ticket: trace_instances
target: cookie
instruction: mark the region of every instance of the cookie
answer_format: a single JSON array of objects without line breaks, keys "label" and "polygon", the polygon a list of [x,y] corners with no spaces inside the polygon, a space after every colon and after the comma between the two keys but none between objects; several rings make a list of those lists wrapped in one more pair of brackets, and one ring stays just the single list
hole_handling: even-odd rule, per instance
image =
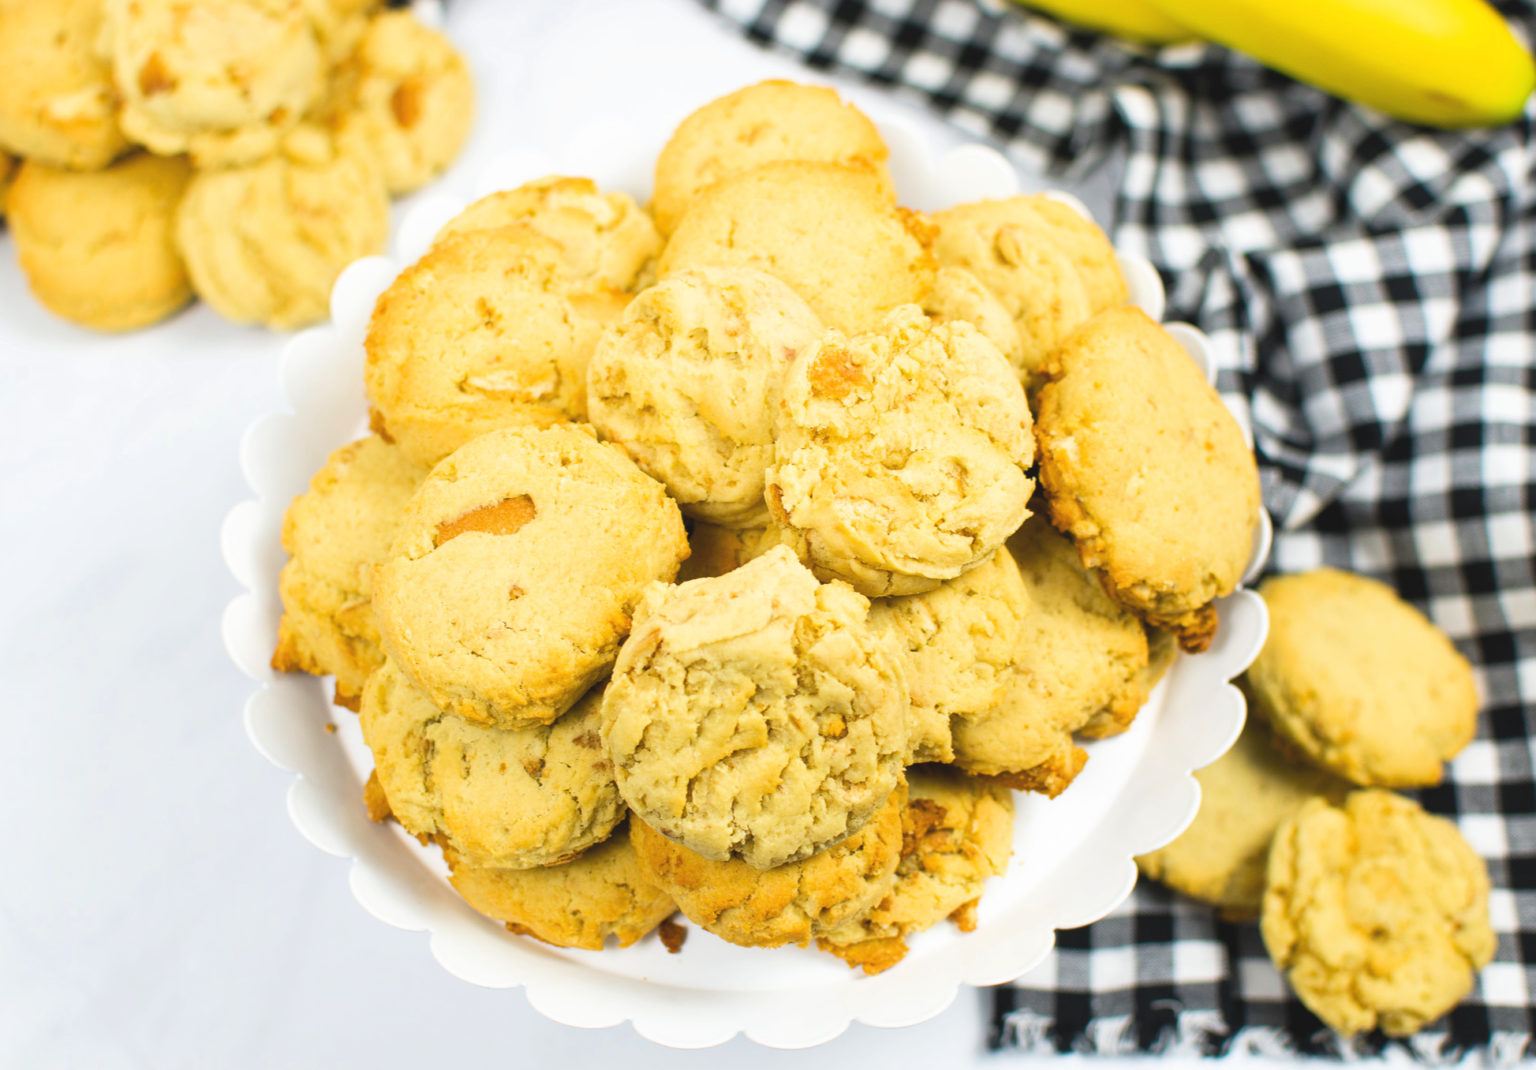
[{"label": "cookie", "polygon": [[283,141],[281,153],[250,165],[195,173],[176,217],[176,239],[197,294],[228,320],[291,329],[326,318],[332,285],[351,261],[384,251],[389,229],[389,201],[374,164],[313,126],[292,131]]},{"label": "cookie", "polygon": [[1226,917],[1255,918],[1261,909],[1269,847],[1277,829],[1315,795],[1340,805],[1349,791],[1349,785],[1327,773],[1286,760],[1277,749],[1266,725],[1250,721],[1233,747],[1219,759],[1194,774],[1201,788],[1199,809],[1191,825],[1169,845],[1136,859],[1141,873],[1191,897],[1221,908]]},{"label": "cookie", "polygon": [[956,764],[970,772],[995,778],[1011,787],[1054,796],[1069,786],[1088,758],[1072,736],[1099,716],[1125,716],[1108,712],[1139,708],[1146,697],[1142,672],[1148,661],[1147,636],[1139,620],[1107,597],[1093,577],[1083,569],[1070,542],[1055,532],[1042,517],[1029,520],[1008,544],[1024,588],[1029,610],[1022,615],[1012,678],[1002,701],[989,710],[955,719],[951,725]]},{"label": "cookie", "polygon": [[884,804],[900,778],[906,746],[906,687],[896,655],[867,628],[868,601],[841,584],[820,584],[784,547],[778,547],[725,576],[648,589],[635,615],[634,630],[622,647],[604,703],[609,745],[621,794],[637,816],[668,837],[715,862],[735,855],[762,871],[807,857],[858,831]]},{"label": "cookie", "polygon": [[831,330],[790,364],[775,417],[775,460],[767,475],[766,499],[774,520],[793,534],[799,554],[824,578],[839,578],[870,597],[921,593],[978,565],[1024,522],[1034,484],[1028,474],[1033,458],[1030,413],[1023,393],[998,349],[967,323],[935,324],[912,305],[888,315],[877,331],[850,337]]},{"label": "cookie", "polygon": [[443,34],[421,24],[410,11],[387,11],[369,19],[361,40],[339,76],[347,82],[336,122],[345,135],[357,139],[375,157],[390,195],[400,195],[416,190],[444,171],[460,151],[474,122],[474,83],[464,58]]},{"label": "cookie", "polygon": [[851,333],[874,328],[885,313],[901,305],[920,301],[932,287],[936,264],[923,242],[928,232],[916,215],[892,207],[887,190],[872,173],[835,164],[782,160],[721,181],[699,194],[671,237],[657,266],[660,278],[690,267],[722,266],[758,268],[784,281],[808,303],[825,325]]},{"label": "cookie", "polygon": [[1270,577],[1259,589],[1270,611],[1270,629],[1266,644],[1245,677],[1256,714],[1271,724],[1281,739],[1309,760],[1359,785],[1397,787],[1425,786],[1440,783],[1443,763],[1456,755],[1473,737],[1479,700],[1471,666],[1441,631],[1384,583],[1326,567],[1298,575]]},{"label": "cookie", "polygon": [[586,416],[586,370],[602,330],[621,313],[622,301],[573,289],[557,243],[523,225],[461,234],[444,239],[396,278],[376,302],[366,337],[365,386],[376,426],[386,432],[408,455],[433,464],[472,439],[497,428],[548,425]]},{"label": "cookie", "polygon": [[359,713],[363,737],[373,754],[376,774],[393,816],[414,836],[439,839],[471,867],[518,869],[562,864],[604,839],[625,816],[601,737],[601,687],[595,688],[552,724],[513,730],[479,726],[443,712],[388,660],[367,681]]},{"label": "cookie", "polygon": [[437,241],[453,234],[524,224],[558,243],[570,277],[591,288],[631,292],[637,289],[661,250],[662,242],[649,215],[627,194],[616,192],[603,193],[590,179],[549,175],[512,190],[497,192],[476,201],[453,218],[438,232]]},{"label": "cookie", "polygon": [[681,516],[660,485],[643,474],[620,451],[573,426],[507,429],[480,436],[437,465],[407,505],[388,560],[375,571],[373,601],[386,653],[443,709],[465,719],[502,728],[520,728],[555,720],[607,672],[627,631],[642,589],[651,581],[670,579],[688,551]]},{"label": "cookie", "polygon": [[6,73],[0,80],[0,148],[43,165],[78,170],[99,170],[130,147],[117,122],[109,66],[95,52],[102,21],[103,0],[48,0],[0,4],[0,68]]},{"label": "cookie", "polygon": [[355,54],[373,16],[382,5],[382,0],[304,0],[305,7],[324,58],[332,66],[331,77],[333,81],[339,77],[335,66],[343,63]]},{"label": "cookie", "polygon": [[922,298],[921,305],[924,312],[939,323],[959,321],[969,323],[991,341],[1015,368],[1023,361],[1023,338],[1007,309],[971,272],[959,267],[941,266],[935,274],[933,288]]},{"label": "cookie", "polygon": [[765,524],[769,515],[763,499],[764,473],[774,456],[773,411],[787,366],[822,333],[816,315],[786,284],[760,271],[743,268],[700,268],[678,272],[637,295],[616,327],[602,336],[587,372],[589,417],[602,436],[621,444],[642,469],[663,483],[688,516],[715,523],[748,526]]},{"label": "cookie", "polygon": [[428,473],[426,468],[405,458],[396,447],[373,435],[337,449],[283,515],[282,544],[291,557],[280,574],[279,591],[284,608],[272,663],[274,669],[335,676],[335,702],[356,711],[366,678],[385,661],[372,604],[372,569],[386,559],[406,503]]},{"label": "cookie", "polygon": [[1172,666],[1179,652],[1177,641],[1172,634],[1156,628],[1146,628],[1148,656],[1147,663],[1132,679],[1130,687],[1118,695],[1096,713],[1077,731],[1077,735],[1092,739],[1109,738],[1127,731],[1155,688]]},{"label": "cookie", "polygon": [[909,769],[909,800],[903,818],[901,855],[892,892],[869,912],[818,938],[818,946],[869,974],[880,973],[898,963],[907,953],[906,938],[949,917],[965,932],[975,929],[975,910],[987,879],[1005,872],[1013,842],[1013,799],[1006,789],[970,778],[940,766],[920,766]]},{"label": "cookie", "polygon": [[1492,959],[1497,944],[1489,920],[1487,868],[1450,821],[1426,814],[1417,804],[1385,790],[1354,791],[1340,806],[1316,797],[1278,829],[1269,854],[1261,924],[1265,947],[1305,1005],[1336,1031],[1348,1035],[1379,1028],[1391,1037],[1411,1035],[1455,1006],[1471,989],[1477,972]]},{"label": "cookie", "polygon": [[979,566],[925,594],[877,600],[870,609],[870,625],[879,634],[888,636],[904,654],[911,701],[909,713],[909,762],[951,761],[954,757],[950,724],[954,717],[973,719],[985,716],[1005,699],[1013,682],[1014,666],[1024,642],[1024,620],[1031,611],[1028,595],[1017,566],[1006,549],[1001,547]]},{"label": "cookie", "polygon": [[161,155],[190,153],[199,169],[252,164],[276,152],[282,138],[322,98],[327,64],[304,0],[122,0],[105,0],[101,50],[108,58],[120,109],[119,120],[127,137]]},{"label": "cookie", "polygon": [[473,909],[505,925],[509,932],[530,936],[555,946],[600,950],[611,935],[620,947],[630,946],[657,927],[676,910],[667,894],[644,876],[627,836],[619,832],[566,864],[532,869],[488,869],[469,866],[449,847],[443,850],[450,867],[449,882]]},{"label": "cookie", "polygon": [[645,875],[667,892],[687,918],[730,943],[750,947],[775,947],[793,943],[801,946],[867,912],[890,893],[902,846],[902,819],[906,806],[906,786],[900,785],[870,821],[852,835],[811,856],[766,870],[757,870],[738,858],[714,862],[674,842],[636,818],[629,826],[631,839]]},{"label": "cookie", "polygon": [[874,123],[828,88],[770,79],[720,97],[689,115],[677,128],[656,161],[652,209],[662,234],[671,234],[699,192],[720,181],[778,160],[806,160],[842,164],[869,171],[886,191],[891,187],[885,164],[889,152]]},{"label": "cookie", "polygon": [[1249,560],[1261,505],[1256,462],[1238,423],[1177,341],[1138,309],[1127,307],[1103,312],[1072,335],[1056,353],[1039,394],[1036,426],[1041,484],[1047,495],[1053,524],[1072,535],[1085,565],[1098,571],[1111,595],[1156,625],[1175,632],[1185,650],[1198,653],[1209,645],[1216,626],[1216,610],[1210,603],[1234,590]]},{"label": "cookie", "polygon": [[75,172],[27,160],[20,169],[8,199],[9,223],[16,242],[18,260],[37,299],[52,312],[75,323],[103,331],[133,330],[162,320],[186,304],[193,296],[187,274],[173,241],[173,221],[191,173],[184,158],[164,159],[140,152],[97,172]]}]

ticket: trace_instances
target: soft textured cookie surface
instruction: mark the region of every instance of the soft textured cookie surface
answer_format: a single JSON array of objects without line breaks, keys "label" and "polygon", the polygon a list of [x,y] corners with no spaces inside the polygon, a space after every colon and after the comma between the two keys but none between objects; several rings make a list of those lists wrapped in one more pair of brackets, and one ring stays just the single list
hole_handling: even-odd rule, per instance
[{"label": "soft textured cookie surface", "polygon": [[632,809],[654,828],[709,859],[723,861],[734,853],[759,870],[810,856],[858,830],[885,802],[898,782],[906,746],[906,689],[895,654],[867,628],[868,602],[842,584],[821,584],[781,546],[725,576],[648,589],[620,655],[605,700],[609,744],[621,793]]},{"label": "soft textured cookie surface", "polygon": [[1259,588],[1270,612],[1270,632],[1264,648],[1246,674],[1256,713],[1269,721],[1279,735],[1312,761],[1357,784],[1402,787],[1438,784],[1443,764],[1472,739],[1479,701],[1470,664],[1429,620],[1379,581],[1328,568],[1306,573],[1270,578]]},{"label": "soft textured cookie surface", "polygon": [[1269,856],[1261,927],[1266,948],[1304,1003],[1330,1026],[1347,1035],[1378,1027],[1392,1036],[1410,1035],[1449,1010],[1469,992],[1476,974],[1494,955],[1496,939],[1490,925],[1488,869],[1451,822],[1425,813],[1416,803],[1384,790],[1354,791],[1340,807],[1317,797],[1278,829]]}]

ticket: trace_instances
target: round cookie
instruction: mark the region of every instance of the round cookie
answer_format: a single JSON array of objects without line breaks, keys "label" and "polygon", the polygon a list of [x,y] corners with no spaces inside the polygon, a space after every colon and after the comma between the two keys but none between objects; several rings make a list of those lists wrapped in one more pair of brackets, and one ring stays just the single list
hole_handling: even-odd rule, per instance
[{"label": "round cookie", "polygon": [[282,137],[321,99],[327,67],[307,6],[298,0],[104,0],[102,51],[108,57],[120,107],[120,122],[128,137],[160,155],[190,153],[200,169],[253,163],[276,152]]},{"label": "round cookie", "polygon": [[637,817],[709,860],[722,861],[735,854],[760,871],[807,857],[858,831],[886,801],[899,780],[906,746],[906,688],[896,656],[867,626],[868,601],[841,584],[822,584],[780,546],[725,576],[648,589],[635,615],[634,630],[620,652],[603,706],[619,790]]},{"label": "round cookie", "polygon": [[639,471],[623,453],[573,426],[518,428],[490,432],[470,442],[435,467],[405,509],[389,560],[374,572],[374,605],[386,652],[444,710],[478,723],[516,729],[555,720],[607,672],[630,625],[630,616],[647,582],[670,579],[688,551],[681,516],[660,485]]},{"label": "round cookie", "polygon": [[361,40],[341,75],[347,82],[336,120],[346,136],[355,137],[374,155],[389,193],[398,196],[418,189],[447,168],[466,141],[474,118],[474,83],[464,59],[444,35],[421,24],[410,11],[387,11],[370,19]]},{"label": "round cookie", "polygon": [[1216,610],[1210,603],[1234,590],[1250,557],[1261,506],[1257,465],[1238,423],[1177,341],[1138,309],[1127,307],[1103,312],[1075,333],[1057,352],[1038,395],[1036,427],[1042,485],[1047,494],[1053,524],[1072,535],[1085,565],[1098,571],[1111,595],[1155,624],[1176,633],[1184,650],[1198,652],[1208,647],[1216,627]]},{"label": "round cookie", "polygon": [[570,276],[587,287],[634,292],[661,250],[662,242],[648,214],[627,194],[616,192],[604,193],[589,179],[549,175],[512,190],[493,193],[471,204],[446,224],[437,235],[438,242],[453,234],[517,225],[528,226],[558,243]]},{"label": "round cookie", "polygon": [[1245,676],[1256,713],[1272,725],[1279,737],[1309,760],[1359,785],[1397,787],[1434,785],[1442,779],[1442,765],[1464,747],[1474,735],[1478,698],[1471,666],[1441,631],[1384,583],[1326,567],[1298,575],[1270,577],[1260,588],[1270,613],[1270,630],[1265,646]]},{"label": "round cookie", "polygon": [[373,435],[337,449],[283,515],[282,545],[291,556],[280,574],[279,591],[284,608],[272,663],[274,669],[335,676],[335,703],[356,710],[365,681],[385,661],[372,606],[372,568],[386,559],[406,503],[428,473],[426,468],[407,459],[396,447]]},{"label": "round cookie", "polygon": [[897,964],[907,953],[906,938],[949,917],[967,933],[976,927],[975,911],[987,879],[1006,871],[1013,841],[1013,798],[1006,789],[968,777],[941,766],[922,766],[909,769],[909,800],[903,816],[901,855],[892,892],[868,912],[818,938],[818,947],[873,975]]},{"label": "round cookie", "polygon": [[514,730],[480,726],[444,713],[389,660],[367,680],[360,709],[360,728],[375,760],[375,773],[393,815],[413,836],[437,838],[471,867],[518,869],[562,864],[605,838],[625,816],[601,737],[601,687],[595,688],[552,724]]},{"label": "round cookie", "polygon": [[354,260],[384,251],[388,235],[390,206],[374,164],[314,127],[303,127],[284,137],[282,152],[252,165],[195,173],[176,216],[176,238],[197,294],[228,320],[291,329],[326,318],[332,286],[343,269]]},{"label": "round cookie", "polygon": [[173,240],[173,221],[192,172],[184,158],[161,158],[140,152],[97,172],[67,171],[29,160],[22,165],[9,196],[9,223],[16,242],[18,260],[37,299],[51,311],[75,323],[103,331],[130,331],[160,321],[185,305],[193,297],[187,274]]},{"label": "round cookie", "polygon": [[644,876],[627,836],[619,832],[564,865],[516,870],[478,868],[466,865],[450,848],[444,848],[452,885],[473,909],[504,924],[511,933],[531,936],[555,946],[601,950],[609,936],[615,937],[620,947],[629,947],[667,919],[676,909],[669,896]]},{"label": "round cookie", "polygon": [[671,234],[699,192],[722,180],[779,160],[808,160],[842,164],[870,171],[887,190],[891,184],[884,165],[889,152],[875,125],[854,106],[842,101],[833,89],[771,79],[736,91],[710,102],[684,119],[662,150],[656,162],[652,209],[662,234]]},{"label": "round cookie", "polygon": [[797,292],[817,314],[823,324],[851,333],[874,328],[886,312],[900,305],[920,301],[932,287],[936,264],[923,242],[928,232],[917,215],[892,207],[887,190],[872,173],[835,164],[782,160],[721,181],[700,194],[672,235],[657,267],[660,278],[690,267],[719,266],[754,267],[776,276]]},{"label": "round cookie", "polygon": [[1222,757],[1194,774],[1201,788],[1200,806],[1191,825],[1173,842],[1136,860],[1141,873],[1191,897],[1221,908],[1228,917],[1255,918],[1261,910],[1269,849],[1276,830],[1315,795],[1337,804],[1342,803],[1350,785],[1321,771],[1287,761],[1276,748],[1267,726],[1250,721],[1233,747]]},{"label": "round cookie", "polygon": [[939,323],[959,321],[969,323],[990,340],[1016,369],[1023,360],[1023,338],[1008,311],[994,295],[969,271],[959,267],[941,266],[936,273],[933,287],[920,303],[923,311]]},{"label": "round cookie", "polygon": [[769,516],[763,499],[764,473],[774,456],[773,411],[787,366],[822,333],[816,315],[788,286],[768,274],[745,268],[704,268],[681,271],[644,291],[632,301],[616,328],[603,334],[587,371],[589,418],[603,437],[620,443],[643,470],[662,482],[687,515],[716,524],[763,525]]},{"label": "round cookie", "polygon": [[83,170],[100,170],[129,147],[117,121],[109,67],[95,52],[102,22],[103,0],[32,0],[0,4],[0,68],[6,73],[0,80],[0,147],[15,155],[55,167]]},{"label": "round cookie", "polygon": [[1056,796],[1071,783],[1088,757],[1071,736],[1098,717],[1126,717],[1146,700],[1143,671],[1148,661],[1147,635],[1138,619],[1108,598],[1079,562],[1070,543],[1039,517],[1032,519],[1007,543],[1022,581],[1029,610],[1022,616],[1012,676],[1002,701],[989,710],[954,719],[951,725],[956,764],[973,773],[994,777],[1011,787]]},{"label": "round cookie", "polygon": [[925,591],[978,565],[1026,519],[1033,482],[1027,474],[1033,458],[1030,413],[1023,393],[998,349],[967,323],[935,324],[912,305],[888,315],[878,331],[850,337],[831,331],[790,365],[775,418],[775,460],[767,475],[766,500],[775,521],[792,532],[800,555],[824,578],[841,578],[869,597]]},{"label": "round cookie", "polygon": [[615,297],[575,291],[564,267],[560,246],[524,225],[458,234],[440,241],[420,260],[400,274],[376,302],[366,337],[365,385],[376,427],[382,428],[409,455],[431,464],[476,437],[497,428],[548,425],[586,416],[586,368],[604,326],[616,319],[623,306]]},{"label": "round cookie", "polygon": [[687,918],[728,942],[747,947],[775,947],[790,943],[806,946],[812,938],[836,929],[875,906],[890,892],[903,842],[902,827],[907,795],[902,783],[870,821],[857,832],[825,850],[798,861],[761,871],[736,858],[713,862],[672,841],[637,818],[630,823],[631,840],[646,876],[665,890]]},{"label": "round cookie", "polygon": [[1317,797],[1278,829],[1269,853],[1261,925],[1265,947],[1305,1005],[1339,1033],[1350,1035],[1378,1027],[1389,1036],[1409,1036],[1448,1011],[1470,991],[1477,972],[1492,959],[1497,943],[1489,919],[1487,868],[1450,821],[1425,813],[1416,803],[1385,790],[1354,791],[1339,807]]}]

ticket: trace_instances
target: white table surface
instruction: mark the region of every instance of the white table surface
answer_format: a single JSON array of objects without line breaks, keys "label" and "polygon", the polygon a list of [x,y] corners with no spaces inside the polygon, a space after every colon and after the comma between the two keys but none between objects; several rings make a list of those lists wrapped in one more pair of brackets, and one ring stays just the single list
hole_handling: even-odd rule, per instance
[{"label": "white table surface", "polygon": [[[276,366],[281,336],[228,325],[197,307],[154,329],[122,337],[96,336],[54,319],[27,297],[8,237],[0,245],[0,677],[6,685],[5,734],[12,758],[0,785],[7,849],[0,870],[0,1066],[38,1068],[535,1066],[557,1059],[570,1065],[697,1066],[965,1066],[1017,1065],[1034,1060],[984,1053],[986,995],[967,989],[947,1012],[925,1024],[893,1032],[856,1025],[836,1041],[807,1053],[773,1052],[740,1038],[711,1052],[670,1052],[641,1039],[627,1026],[584,1032],[545,1021],[517,991],[480,990],[455,979],[431,960],[424,935],[393,930],[362,911],[346,888],[345,865],[299,838],[282,804],[289,776],[268,764],[246,741],[240,711],[251,686],[223,653],[219,614],[238,588],[219,558],[219,523],[247,493],[235,456],[246,423],[281,406]],[[452,0],[449,27],[478,72],[481,111],[473,143],[446,182],[463,182],[503,147],[558,144],[562,131],[594,114],[685,113],[700,101],[762,77],[805,73],[748,45],[689,0]],[[918,116],[939,143],[959,139],[935,120]]]}]

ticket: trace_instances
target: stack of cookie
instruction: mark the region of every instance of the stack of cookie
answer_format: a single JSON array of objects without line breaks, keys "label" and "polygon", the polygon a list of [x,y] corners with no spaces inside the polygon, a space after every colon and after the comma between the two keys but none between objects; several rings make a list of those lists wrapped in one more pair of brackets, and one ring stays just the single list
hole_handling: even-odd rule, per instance
[{"label": "stack of cookie", "polygon": [[388,236],[388,198],[418,188],[448,165],[468,133],[474,93],[465,62],[446,39],[405,12],[378,12],[380,0],[53,0],[0,4],[0,45],[6,76],[0,83],[0,209],[7,213],[21,265],[36,296],[51,311],[73,322],[104,331],[132,330],[160,321],[197,295],[230,320],[289,329],[324,318],[332,285],[343,267],[359,257],[382,252]]},{"label": "stack of cookie", "polygon": [[813,943],[873,973],[901,960],[910,936],[948,917],[969,929],[986,879],[1004,871],[1012,845],[1012,789],[1059,794],[1089,758],[1079,741],[1123,732],[1179,649],[1203,650],[1249,557],[1260,510],[1256,466],[1238,425],[1177,342],[1133,307],[1108,240],[1078,213],[1042,196],[967,204],[928,218],[897,205],[881,137],[868,119],[828,90],[770,81],[718,99],[687,118],[660,153],[651,210],[580,178],[552,176],[474,203],[378,298],[365,342],[372,435],[337,451],[287,515],[277,668],[335,675],[337,701],[358,710],[376,765],[369,807],[442,846],[461,895],[510,927],[568,947],[637,940],[675,909],[724,940],[755,947]]},{"label": "stack of cookie", "polygon": [[1237,919],[1260,917],[1264,943],[1304,1003],[1331,1027],[1346,1035],[1379,1027],[1391,1036],[1413,1034],[1458,1003],[1494,952],[1486,867],[1452,823],[1383,788],[1428,786],[1440,782],[1443,765],[1472,739],[1478,702],[1470,665],[1430,622],[1382,583],[1330,569],[1272,578],[1260,587],[1272,618],[1268,643],[1243,680],[1253,717],[1233,750],[1198,774],[1202,803],[1193,825],[1176,842],[1138,860],[1142,872]]}]

